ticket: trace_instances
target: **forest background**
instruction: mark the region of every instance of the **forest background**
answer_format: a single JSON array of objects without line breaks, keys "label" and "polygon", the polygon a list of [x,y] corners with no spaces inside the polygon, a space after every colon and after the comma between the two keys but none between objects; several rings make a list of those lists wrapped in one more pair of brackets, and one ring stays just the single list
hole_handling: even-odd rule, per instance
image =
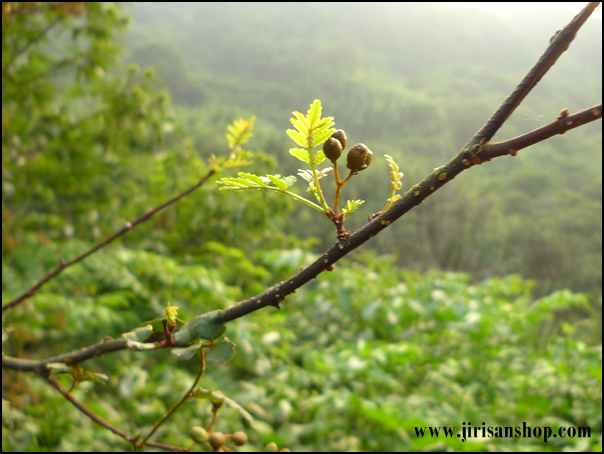
[{"label": "forest background", "polygon": [[[130,30],[119,45],[112,32],[126,25],[116,5],[87,5],[87,20],[76,14],[59,23],[11,76],[10,28],[3,25],[3,301],[12,299],[64,259],[84,251],[131,219],[197,182],[211,154],[227,154],[226,126],[238,118],[257,117],[248,148],[255,150],[255,161],[243,171],[296,175],[299,165],[289,154],[289,116],[318,98],[352,143],[363,142],[375,152],[373,165],[347,188],[346,198],[368,200],[348,221],[350,231],[366,223],[366,216],[381,209],[390,189],[384,153],[392,156],[404,171],[403,190],[446,161],[473,135],[542,52],[549,38],[571,16],[563,10],[536,10],[505,18],[464,5],[208,4],[136,3]],[[277,442],[294,450],[464,449],[598,449],[601,439],[601,123],[595,122],[524,150],[514,159],[505,158],[471,169],[337,265],[335,270],[286,300],[280,313],[266,310],[232,324],[226,334],[239,346],[234,361],[208,371],[203,387],[218,388],[244,406],[257,420],[251,443]],[[307,264],[335,241],[333,227],[316,213],[275,194],[220,192],[210,183],[105,250],[62,274],[23,307],[3,317],[3,326],[19,327],[10,336],[10,353],[40,358],[87,346],[108,335],[114,337],[160,315],[168,300],[189,317],[253,296]],[[84,383],[79,396],[105,417],[143,430],[185,389],[192,372],[165,353],[137,354],[122,352],[85,364],[111,376],[107,384]],[[14,429],[3,432],[3,450],[108,450],[122,443],[81,416],[39,380],[11,372],[3,375],[3,396],[12,403]],[[601,21],[589,20],[565,54],[493,139],[514,137],[555,119],[562,108],[576,111],[593,105],[602,98]],[[528,419],[533,425],[589,425],[594,432],[589,440],[558,440],[558,445],[534,440],[490,440],[418,439],[411,429],[416,426],[456,426],[469,419],[495,425],[515,425]],[[199,403],[181,412],[158,436],[181,445],[192,418],[204,421],[209,410]],[[16,20],[22,34],[33,41],[45,20],[33,9]],[[223,430],[242,427],[236,415],[228,415]],[[71,44],[78,33],[84,34],[91,46]]]}]

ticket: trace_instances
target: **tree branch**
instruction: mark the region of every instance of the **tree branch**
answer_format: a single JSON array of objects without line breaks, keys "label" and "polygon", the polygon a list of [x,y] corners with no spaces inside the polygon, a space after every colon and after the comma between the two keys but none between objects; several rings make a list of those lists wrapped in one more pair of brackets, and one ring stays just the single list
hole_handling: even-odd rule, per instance
[{"label": "tree branch", "polygon": [[568,109],[563,109],[556,120],[542,127],[512,139],[506,141],[495,143],[488,143],[482,146],[481,145],[480,154],[482,160],[489,160],[493,158],[505,155],[514,155],[520,150],[559,134],[563,134],[567,131],[583,125],[602,117],[602,104],[570,115]]},{"label": "tree branch", "polygon": [[[601,118],[602,106],[600,105],[572,115],[564,108],[557,120],[543,127],[508,141],[492,144],[487,142],[552,65],[574,38],[577,31],[598,4],[590,3],[563,29],[554,35],[547,50],[522,81],[487,122],[462,149],[456,156],[443,166],[436,169],[419,183],[412,187],[386,211],[366,224],[343,241],[339,241],[313,263],[285,281],[279,283],[259,294],[223,310],[224,320],[228,322],[270,305],[280,309],[280,303],[289,295],[324,271],[333,269],[333,264],[390,225],[465,170],[499,156],[510,155],[515,156],[517,151],[544,140],[552,136]],[[98,343],[91,347],[43,361],[33,361],[2,356],[2,367],[21,370],[39,371],[51,362],[58,362],[69,359],[75,362],[80,362],[102,354],[127,348],[125,340],[121,339]],[[192,191],[201,183],[159,207],[156,211]],[[164,336],[159,336],[151,341],[159,341]],[[211,172],[204,179],[211,177]]]},{"label": "tree branch", "polygon": [[149,219],[157,213],[200,187],[208,181],[216,172],[213,168],[196,184],[159,206],[150,210],[132,222],[125,222],[124,227],[84,253],[70,261],[66,262],[60,261],[59,265],[45,277],[21,295],[3,306],[2,312],[17,305],[35,294],[42,286],[55,277],[68,267],[83,260],[92,254],[106,246],[129,231],[133,229],[139,224]]},{"label": "tree branch", "polygon": [[550,39],[550,43],[546,50],[533,67],[525,76],[499,108],[469,142],[466,147],[475,145],[484,139],[490,140],[497,131],[528,94],[531,90],[554,64],[564,51],[566,51],[581,27],[601,2],[590,2],[572,19],[570,23],[563,28],[557,31]]}]

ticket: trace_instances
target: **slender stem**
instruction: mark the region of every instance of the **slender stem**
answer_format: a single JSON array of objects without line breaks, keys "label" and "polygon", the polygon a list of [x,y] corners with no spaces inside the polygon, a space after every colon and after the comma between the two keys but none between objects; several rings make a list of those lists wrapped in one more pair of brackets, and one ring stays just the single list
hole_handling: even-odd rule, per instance
[{"label": "slender stem", "polygon": [[307,199],[287,190],[272,186],[250,186],[248,187],[236,187],[238,188],[230,187],[227,189],[232,190],[239,190],[262,189],[267,189],[286,194],[295,199],[322,213],[325,213],[325,210],[318,205],[312,202]]},{"label": "slender stem", "polygon": [[199,383],[205,372],[206,367],[204,351],[203,346],[198,350],[198,356],[199,356],[201,365],[200,370],[195,379],[191,387],[159,421],[158,421],[145,438],[137,443],[137,446],[141,447],[144,446],[147,441],[155,432],[176,410],[183,403],[192,396],[193,391]]},{"label": "slender stem", "polygon": [[395,186],[395,182],[391,182],[391,188],[389,198],[385,206],[380,212],[380,213],[385,211],[389,209],[393,202],[392,201],[396,191]]},{"label": "slender stem", "polygon": [[326,201],[321,189],[318,177],[317,176],[316,167],[312,149],[314,148],[309,145],[308,150],[310,158],[310,163],[313,176],[314,180],[314,183],[320,197],[320,201],[323,207],[321,212],[325,212],[330,209]]},{"label": "slender stem", "polygon": [[208,181],[218,171],[211,169],[199,182],[161,205],[148,211],[132,222],[124,222],[124,227],[118,231],[79,256],[67,262],[59,261],[59,265],[45,277],[21,295],[8,303],[2,306],[2,312],[17,305],[28,298],[32,296],[45,284],[59,274],[68,267],[82,261],[90,255],[101,249],[125,234],[130,231],[139,224],[149,219],[158,212],[171,205],[200,187]]},{"label": "slender stem", "polygon": [[[339,208],[339,203],[341,191],[343,187],[348,181],[355,172],[351,170],[347,176],[344,180],[340,182],[339,179],[339,174],[336,178],[336,183],[335,204],[335,213],[337,216]],[[335,169],[337,169],[337,162],[335,165]]]},{"label": "slender stem", "polygon": [[337,215],[339,211],[339,199],[341,188],[341,183],[339,177],[339,169],[337,161],[333,161],[334,167],[334,175],[336,187],[335,197],[334,204],[334,213]]}]

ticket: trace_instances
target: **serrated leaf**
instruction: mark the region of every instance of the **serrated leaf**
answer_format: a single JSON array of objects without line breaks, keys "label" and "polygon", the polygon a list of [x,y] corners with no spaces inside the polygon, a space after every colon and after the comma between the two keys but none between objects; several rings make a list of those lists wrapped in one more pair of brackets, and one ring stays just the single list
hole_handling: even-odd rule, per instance
[{"label": "serrated leaf", "polygon": [[307,118],[309,129],[314,128],[315,124],[320,120],[322,112],[322,108],[320,100],[316,99],[311,104],[307,114]]},{"label": "serrated leaf", "polygon": [[248,173],[243,172],[239,172],[238,175],[241,178],[246,179],[260,186],[264,186],[265,184],[264,180],[260,177],[256,175]]},{"label": "serrated leaf", "polygon": [[286,184],[286,187],[291,187],[297,180],[298,179],[294,176],[288,176],[283,178],[283,182],[284,180]]},{"label": "serrated leaf", "polygon": [[361,206],[364,202],[364,200],[360,200],[351,201],[347,201],[347,203],[346,207],[342,209],[343,213],[347,215],[353,212]]},{"label": "serrated leaf", "polygon": [[289,153],[293,156],[306,163],[310,163],[310,158],[307,150],[297,148],[293,148],[289,150]]},{"label": "serrated leaf", "polygon": [[252,136],[251,131],[253,127],[255,119],[255,115],[246,120],[242,118],[234,121],[233,124],[227,126],[227,130],[228,130],[230,134],[227,134],[227,139],[229,143],[230,148],[233,149],[246,143]]},{"label": "serrated leaf", "polygon": [[289,137],[298,145],[304,148],[306,148],[308,145],[307,137],[299,132],[291,129],[289,129],[286,131]]},{"label": "serrated leaf", "polygon": [[297,111],[294,111],[293,114],[305,127],[308,131],[309,126],[308,122],[305,116],[301,113]]},{"label": "serrated leaf", "polygon": [[[333,125],[333,122],[334,118],[332,117],[325,117],[321,119],[320,119],[315,126],[314,125],[313,131],[317,131],[317,132]],[[329,126],[328,123],[332,123]]]},{"label": "serrated leaf", "polygon": [[321,164],[326,158],[326,157],[323,150],[319,150],[315,156],[315,164]]},{"label": "serrated leaf", "polygon": [[308,129],[305,124],[301,121],[297,119],[291,117],[290,121],[295,128],[302,134],[306,136],[307,134],[308,136]]},{"label": "serrated leaf", "polygon": [[267,175],[267,176],[275,186],[281,189],[286,190],[287,186],[286,182],[281,179],[279,175]]},{"label": "serrated leaf", "polygon": [[315,135],[313,131],[313,147],[318,146],[327,140],[335,131],[336,130],[332,128],[328,128],[319,133]]},{"label": "serrated leaf", "polygon": [[[253,184],[252,183],[246,179],[229,177],[225,177],[218,181],[219,184],[228,185],[228,186],[245,187],[249,187]],[[219,188],[222,189],[228,189],[226,188]]]}]

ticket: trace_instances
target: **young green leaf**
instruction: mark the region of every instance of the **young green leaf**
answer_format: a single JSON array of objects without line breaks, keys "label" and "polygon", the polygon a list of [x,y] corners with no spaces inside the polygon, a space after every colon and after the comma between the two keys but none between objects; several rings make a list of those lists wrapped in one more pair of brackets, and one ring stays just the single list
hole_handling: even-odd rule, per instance
[{"label": "young green leaf", "polygon": [[238,175],[239,177],[250,181],[260,186],[265,186],[265,181],[260,177],[256,175],[248,173],[243,172],[239,172]]},{"label": "young green leaf", "polygon": [[307,120],[309,125],[309,129],[315,127],[315,123],[321,118],[322,108],[320,100],[316,99],[311,105],[307,113]]},{"label": "young green leaf", "polygon": [[308,147],[308,141],[307,136],[297,131],[290,129],[286,131],[289,137],[298,145],[305,148]]},{"label": "young green leaf", "polygon": [[222,187],[219,189],[234,189],[251,187],[252,183],[246,179],[230,177],[225,177],[220,180],[216,183],[224,185],[228,187]]},{"label": "young green leaf", "polygon": [[280,189],[281,189],[285,190],[287,187],[287,183],[279,177],[281,176],[279,175],[267,175],[267,176],[274,185]]},{"label": "young green leaf", "polygon": [[289,176],[282,179],[286,182],[287,187],[291,187],[297,180],[298,179],[294,176]]},{"label": "young green leaf", "polygon": [[229,143],[230,148],[233,149],[246,143],[252,136],[251,131],[253,127],[255,119],[255,116],[251,116],[248,120],[244,119],[235,120],[232,125],[228,125],[227,128],[230,134],[226,136]]},{"label": "young green leaf", "polygon": [[301,121],[297,119],[291,117],[290,121],[295,128],[302,134],[306,136],[308,133],[308,129],[305,124]]},{"label": "young green leaf", "polygon": [[294,115],[304,126],[306,131],[308,131],[309,126],[308,122],[306,118],[302,113],[296,111],[292,113],[294,114]]},{"label": "young green leaf", "polygon": [[289,150],[289,153],[293,156],[306,163],[310,163],[310,159],[308,151],[303,149],[297,148],[293,148]]},{"label": "young green leaf", "polygon": [[335,132],[335,129],[330,127],[325,128],[327,129],[323,129],[319,131],[313,131],[313,136],[312,143],[313,147],[321,145],[324,142]]},{"label": "young green leaf", "polygon": [[326,157],[323,150],[322,149],[318,151],[315,157],[315,164],[321,164],[326,158]]},{"label": "young green leaf", "polygon": [[347,215],[353,212],[361,206],[364,202],[364,200],[360,200],[351,201],[347,201],[347,206],[342,209],[343,213]]}]

